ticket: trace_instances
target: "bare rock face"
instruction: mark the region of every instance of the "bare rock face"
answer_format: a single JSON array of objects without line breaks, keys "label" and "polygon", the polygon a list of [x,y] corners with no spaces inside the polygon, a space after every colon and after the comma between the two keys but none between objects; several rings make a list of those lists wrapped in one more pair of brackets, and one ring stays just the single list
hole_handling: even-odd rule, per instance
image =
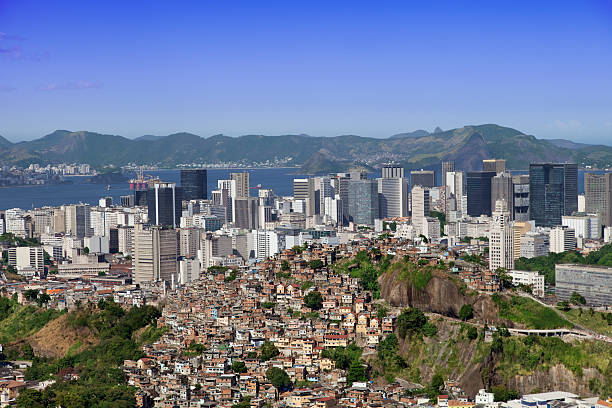
[{"label": "bare rock face", "polygon": [[379,277],[379,283],[381,287],[381,296],[388,301],[390,305],[398,307],[417,307],[423,311],[435,313],[451,317],[458,317],[459,311],[462,305],[469,304],[473,305],[474,317],[478,320],[488,323],[502,323],[498,316],[497,307],[491,300],[489,296],[483,295],[468,296],[462,293],[458,285],[452,279],[434,274],[424,289],[417,289],[408,282],[399,280],[397,272],[389,272]]},{"label": "bare rock face", "polygon": [[540,392],[550,390],[570,390],[574,393],[580,395],[592,395],[592,391],[588,388],[589,380],[595,378],[604,381],[603,375],[593,368],[587,368],[583,370],[582,376],[577,376],[567,368],[561,364],[550,367],[548,371],[536,371],[528,375],[518,375],[511,378],[506,381],[506,387],[510,389],[515,389],[523,394],[525,393]]}]

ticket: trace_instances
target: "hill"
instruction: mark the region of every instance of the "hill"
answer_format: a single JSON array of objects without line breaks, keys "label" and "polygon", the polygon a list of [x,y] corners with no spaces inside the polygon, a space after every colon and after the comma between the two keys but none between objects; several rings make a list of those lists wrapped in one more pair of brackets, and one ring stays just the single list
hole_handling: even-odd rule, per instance
[{"label": "hill", "polygon": [[40,163],[75,162],[88,163],[95,167],[110,165],[119,166],[132,163],[171,167],[181,163],[194,163],[237,162],[247,164],[269,160],[289,159],[309,174],[345,171],[357,165],[378,168],[388,161],[398,162],[408,169],[435,168],[444,160],[455,160],[458,170],[480,170],[482,158],[506,158],[509,169],[526,169],[531,161],[571,162],[601,168],[612,166],[612,146],[578,144],[563,140],[542,140],[514,129],[493,124],[485,124],[442,131],[438,127],[433,134],[423,130],[395,135],[385,139],[380,139],[348,135],[329,137],[316,137],[305,135],[283,135],[279,136],[249,135],[234,137],[217,135],[205,138],[189,133],[178,133],[165,136],[145,136],[135,139],[84,131],[58,130],[37,140],[12,144],[0,143],[0,165]]}]

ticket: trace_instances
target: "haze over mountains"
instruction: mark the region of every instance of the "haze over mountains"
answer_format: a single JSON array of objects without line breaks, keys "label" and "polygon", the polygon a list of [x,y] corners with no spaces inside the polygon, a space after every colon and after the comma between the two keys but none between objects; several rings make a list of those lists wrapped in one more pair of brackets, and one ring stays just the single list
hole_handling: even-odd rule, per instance
[{"label": "haze over mountains", "polygon": [[306,173],[321,173],[343,171],[356,166],[375,168],[386,162],[395,161],[410,169],[436,166],[441,160],[454,160],[459,170],[479,170],[483,158],[505,158],[510,169],[527,169],[530,162],[576,162],[580,165],[601,168],[612,165],[612,146],[579,144],[564,139],[546,140],[537,138],[514,129],[493,124],[485,124],[442,131],[437,127],[433,133],[423,130],[394,135],[384,139],[347,135],[331,137],[316,137],[305,135],[286,135],[278,136],[248,135],[237,137],[218,135],[205,138],[189,133],[178,133],[166,136],[145,135],[135,139],[84,131],[58,130],[39,139],[24,142],[12,143],[0,136],[0,165],[26,165],[32,163],[82,162],[97,167],[110,165],[119,166],[130,163],[172,166],[182,163],[242,162],[248,163],[287,158]]}]

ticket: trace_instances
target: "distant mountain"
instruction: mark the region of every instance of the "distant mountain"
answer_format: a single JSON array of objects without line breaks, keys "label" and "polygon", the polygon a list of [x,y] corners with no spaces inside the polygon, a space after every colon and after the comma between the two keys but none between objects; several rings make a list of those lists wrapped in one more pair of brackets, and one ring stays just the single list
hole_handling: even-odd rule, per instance
[{"label": "distant mountain", "polygon": [[547,141],[558,147],[570,149],[578,149],[588,147],[593,145],[591,145],[582,143],[578,143],[563,139],[544,139]]},{"label": "distant mountain", "polygon": [[574,162],[599,168],[612,167],[612,146],[587,145],[564,140],[542,140],[514,129],[493,124],[486,124],[443,131],[439,128],[433,133],[421,130],[381,139],[347,135],[331,137],[317,137],[305,135],[283,135],[279,136],[249,135],[234,137],[217,135],[205,138],[189,133],[178,133],[166,136],[146,136],[135,139],[83,131],[58,130],[37,140],[10,144],[0,142],[0,165],[15,164],[73,162],[88,163],[97,168],[109,165],[119,166],[131,163],[172,167],[181,163],[200,163],[233,162],[248,163],[286,159],[309,174],[317,174],[347,170],[357,166],[377,168],[390,161],[402,164],[406,169],[433,168],[443,160],[455,160],[457,170],[480,170],[482,158],[506,158],[509,169],[527,169],[530,162]]},{"label": "distant mountain", "polygon": [[397,134],[389,137],[389,139],[411,138],[415,138],[422,137],[429,135],[429,132],[421,129],[422,130],[418,130],[411,132]]},{"label": "distant mountain", "polygon": [[0,134],[0,147],[8,148],[9,147],[13,144],[8,140],[2,136]]}]

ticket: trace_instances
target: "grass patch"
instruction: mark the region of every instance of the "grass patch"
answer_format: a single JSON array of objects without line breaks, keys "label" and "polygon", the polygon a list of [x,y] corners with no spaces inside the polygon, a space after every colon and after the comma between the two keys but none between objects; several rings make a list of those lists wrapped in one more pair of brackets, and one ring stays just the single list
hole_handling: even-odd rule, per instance
[{"label": "grass patch", "polygon": [[528,328],[535,329],[553,329],[566,327],[571,329],[574,325],[563,318],[553,309],[543,306],[531,299],[518,296],[511,296],[509,301],[498,294],[491,295],[491,297],[498,307],[500,317],[524,325]]},{"label": "grass patch", "polygon": [[33,334],[42,328],[50,321],[60,316],[63,312],[53,309],[41,309],[34,306],[29,306],[15,305],[13,311],[0,322],[0,343],[6,343],[24,338]]},{"label": "grass patch", "polygon": [[592,312],[589,310],[573,309],[566,312],[562,312],[566,319],[575,324],[583,326],[595,332],[608,336],[612,336],[612,325],[608,324],[606,317],[612,313],[612,312]]}]

